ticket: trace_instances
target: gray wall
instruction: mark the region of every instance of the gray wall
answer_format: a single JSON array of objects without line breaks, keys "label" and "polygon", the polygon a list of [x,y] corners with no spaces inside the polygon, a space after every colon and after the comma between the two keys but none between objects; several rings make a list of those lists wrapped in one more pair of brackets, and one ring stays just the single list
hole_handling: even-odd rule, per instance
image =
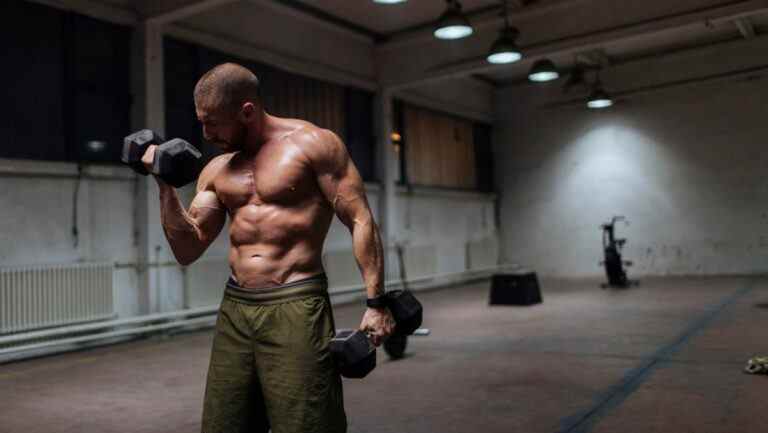
[{"label": "gray wall", "polygon": [[[529,266],[547,276],[595,276],[603,273],[598,263],[602,258],[600,224],[614,215],[627,215],[632,225],[618,225],[618,237],[627,237],[626,258],[635,262],[631,275],[706,274],[746,274],[768,271],[768,184],[765,179],[768,156],[768,121],[768,79],[754,77],[748,80],[736,78],[633,95],[609,110],[594,112],[579,105],[551,105],[562,98],[557,84],[539,88],[528,86],[504,89],[496,94],[497,117],[495,142],[498,162],[497,179],[501,194],[502,260]],[[730,50],[717,52],[644,62],[620,68],[605,77],[608,88],[644,85],[664,77],[680,78],[693,73],[707,74],[702,64],[709,59],[711,65],[722,65],[737,58]]]}]

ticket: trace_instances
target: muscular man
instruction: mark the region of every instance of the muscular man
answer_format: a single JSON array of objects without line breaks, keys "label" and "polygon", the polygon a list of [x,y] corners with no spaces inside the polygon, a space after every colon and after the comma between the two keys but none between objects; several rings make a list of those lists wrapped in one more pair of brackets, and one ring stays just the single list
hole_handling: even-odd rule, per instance
[{"label": "muscular man", "polygon": [[[334,214],[351,230],[353,250],[366,286],[370,307],[364,313],[359,329],[369,332],[375,346],[392,333],[394,323],[388,309],[377,306],[375,299],[383,294],[382,244],[365,195],[362,181],[342,142],[334,133],[301,120],[279,118],[265,113],[259,97],[258,77],[244,67],[230,63],[214,67],[199,80],[194,91],[194,101],[205,139],[226,152],[210,161],[198,177],[197,192],[188,211],[184,209],[174,189],[156,178],[160,189],[162,226],[175,256],[183,266],[194,262],[220,233],[228,214],[231,219],[229,261],[232,273],[219,312],[207,380],[202,425],[202,433],[266,432],[271,427],[273,433],[346,432],[341,380],[334,367],[329,351],[334,325],[321,258],[322,247]],[[150,167],[156,147],[149,147],[142,160]]]}]

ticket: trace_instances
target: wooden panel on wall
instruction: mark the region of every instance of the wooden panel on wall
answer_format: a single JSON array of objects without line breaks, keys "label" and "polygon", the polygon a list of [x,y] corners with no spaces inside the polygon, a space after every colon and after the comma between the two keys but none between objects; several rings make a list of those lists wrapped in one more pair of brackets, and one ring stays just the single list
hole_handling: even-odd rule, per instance
[{"label": "wooden panel on wall", "polygon": [[473,122],[425,109],[404,105],[404,133],[407,163],[408,180],[411,184],[466,189],[476,189],[477,185],[476,177],[473,126]]},{"label": "wooden panel on wall", "polygon": [[314,123],[320,127],[329,129],[343,137],[345,131],[344,114],[344,87],[294,75],[285,74],[282,79],[274,80],[270,89],[270,98],[265,98],[265,104],[268,111],[276,116],[301,119]]}]

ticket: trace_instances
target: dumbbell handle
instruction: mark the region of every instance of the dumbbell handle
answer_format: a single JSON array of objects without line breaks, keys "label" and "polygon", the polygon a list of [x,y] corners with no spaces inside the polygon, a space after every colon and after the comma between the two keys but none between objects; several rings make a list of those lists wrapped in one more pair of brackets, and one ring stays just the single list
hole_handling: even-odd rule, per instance
[{"label": "dumbbell handle", "polygon": [[[409,335],[410,336],[417,336],[421,337],[424,336],[428,336],[431,334],[431,330],[428,328],[420,328],[415,330],[413,334]],[[346,331],[346,329],[337,329],[335,334],[338,334],[343,331]]]}]

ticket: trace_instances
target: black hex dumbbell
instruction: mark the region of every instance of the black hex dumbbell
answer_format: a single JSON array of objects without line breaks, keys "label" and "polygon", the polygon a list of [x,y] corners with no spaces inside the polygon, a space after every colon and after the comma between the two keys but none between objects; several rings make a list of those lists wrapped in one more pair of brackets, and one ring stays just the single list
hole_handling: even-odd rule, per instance
[{"label": "black hex dumbbell", "polygon": [[[364,331],[348,329],[341,329],[336,331],[335,337],[331,340],[330,349],[338,370],[342,376],[349,378],[363,378],[376,367],[376,349]],[[383,346],[386,353],[393,359],[399,359],[403,357],[409,336],[395,333],[384,341]],[[418,329],[411,335],[426,336],[430,334],[430,329]]]},{"label": "black hex dumbbell", "polygon": [[[409,335],[429,335],[429,329],[418,329],[422,322],[423,314],[423,308],[421,304],[409,290],[396,290],[386,293],[386,303],[396,323],[394,332],[383,344],[385,350],[391,358],[398,359],[403,357]],[[363,378],[376,367],[376,350],[366,334],[359,330],[345,330],[337,330],[336,336],[331,340],[331,352],[342,376],[350,378]]]},{"label": "black hex dumbbell", "polygon": [[423,318],[423,307],[410,290],[395,290],[385,293],[386,304],[396,322],[395,333],[401,335],[411,335],[421,326]]},{"label": "black hex dumbbell", "polygon": [[154,131],[144,129],[125,137],[121,160],[136,172],[143,175],[149,174],[141,160],[147,149],[151,145],[158,145],[154,157],[151,173],[157,176],[169,185],[179,188],[197,179],[202,168],[201,153],[193,146],[184,140],[176,138],[166,142]]},{"label": "black hex dumbbell", "polygon": [[363,378],[375,368],[376,364],[376,349],[366,334],[359,330],[346,329],[336,330],[336,335],[331,341],[330,346],[330,350],[339,371],[342,376],[349,378]]}]

